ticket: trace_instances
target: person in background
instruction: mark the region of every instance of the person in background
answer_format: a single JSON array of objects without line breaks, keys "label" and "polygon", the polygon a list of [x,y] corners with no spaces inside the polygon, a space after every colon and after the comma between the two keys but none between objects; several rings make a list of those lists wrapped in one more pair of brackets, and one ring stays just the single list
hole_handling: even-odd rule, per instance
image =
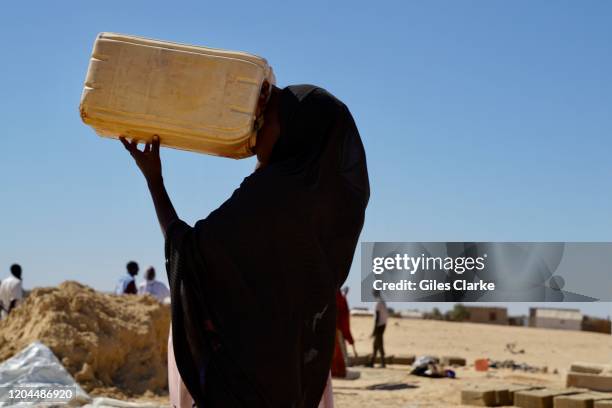
[{"label": "person in background", "polygon": [[350,328],[350,310],[347,299],[349,289],[346,285],[342,290],[338,292],[336,300],[337,300],[337,313],[338,325],[344,340],[341,343],[341,347],[345,361],[348,365],[348,356],[345,341],[349,343],[353,348],[353,350],[356,358],[357,356],[354,341]]},{"label": "person in background", "polygon": [[348,293],[348,288],[346,287],[342,291],[337,289],[336,296],[336,307],[337,311],[336,318],[336,337],[335,348],[332,363],[332,376],[338,378],[342,378],[346,377],[346,368],[349,364],[345,341],[354,346],[354,341],[350,329],[350,318],[348,304],[346,297],[346,293]]},{"label": "person in background", "polygon": [[138,293],[135,281],[135,276],[138,274],[139,268],[138,264],[134,261],[131,261],[126,264],[127,274],[120,278],[117,285],[115,290],[115,294],[119,295],[130,294],[136,294]]},{"label": "person in background", "polygon": [[145,281],[140,283],[138,289],[138,293],[142,295],[149,294],[156,298],[158,301],[163,302],[166,298],[170,296],[169,289],[161,282],[155,279],[156,275],[155,269],[151,266],[146,270],[145,275]]},{"label": "person in background", "polygon": [[5,318],[17,305],[23,297],[22,278],[22,267],[18,264],[13,264],[10,268],[11,275],[2,281],[0,288],[1,318]]},{"label": "person in background", "polygon": [[374,329],[372,335],[374,339],[373,346],[373,351],[372,358],[368,366],[373,367],[376,360],[377,352],[380,352],[381,358],[381,367],[385,368],[385,361],[384,342],[383,338],[388,318],[388,310],[386,304],[381,296],[380,291],[374,290],[373,295],[377,301],[375,311]]}]

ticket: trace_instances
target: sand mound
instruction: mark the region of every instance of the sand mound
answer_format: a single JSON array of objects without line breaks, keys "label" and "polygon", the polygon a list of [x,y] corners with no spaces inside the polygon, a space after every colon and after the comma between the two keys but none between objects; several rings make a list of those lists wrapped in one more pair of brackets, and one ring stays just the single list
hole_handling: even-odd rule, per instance
[{"label": "sand mound", "polygon": [[160,394],[167,392],[167,342],[170,320],[169,307],[160,304],[153,298],[146,296],[117,296],[98,292],[77,282],[67,281],[57,287],[34,289],[23,303],[6,319],[0,322],[0,361],[8,358],[35,340],[39,340],[50,347],[67,369],[86,390],[93,394],[110,394],[132,396],[151,393]]}]

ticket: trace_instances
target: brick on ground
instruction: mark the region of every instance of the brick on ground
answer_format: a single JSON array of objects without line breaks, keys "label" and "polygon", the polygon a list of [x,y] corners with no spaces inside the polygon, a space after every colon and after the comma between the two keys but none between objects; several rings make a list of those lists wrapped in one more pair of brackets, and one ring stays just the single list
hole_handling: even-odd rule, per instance
[{"label": "brick on ground", "polygon": [[348,359],[349,366],[355,366],[364,365],[370,362],[371,358],[371,355],[363,355],[358,357],[350,356]]},{"label": "brick on ground", "polygon": [[612,394],[608,394],[587,392],[588,393],[583,393],[571,395],[558,396],[554,398],[554,408],[594,408],[595,401],[604,400],[612,400]]},{"label": "brick on ground", "polygon": [[478,406],[489,406],[493,407],[504,406],[513,406],[514,394],[519,391],[538,390],[544,387],[519,384],[511,384],[494,387],[485,387],[473,386],[462,391],[462,404]]},{"label": "brick on ground", "polygon": [[[415,358],[413,355],[390,355],[385,357],[386,364],[410,365],[414,362]],[[371,362],[371,354],[366,355],[362,355],[357,357],[349,356],[349,366],[356,366],[365,365]],[[380,364],[382,359],[378,355],[375,364]]]},{"label": "brick on ground", "polygon": [[504,403],[501,405],[508,405],[510,406],[514,404],[515,393],[522,391],[527,391],[540,390],[545,387],[539,386],[526,385],[516,384],[512,384],[507,387],[508,391],[508,399],[504,400],[500,398],[500,402]]},{"label": "brick on ground", "polygon": [[473,388],[468,388],[461,391],[461,404],[464,405],[477,406],[492,407],[499,406],[497,400],[497,392],[501,390],[491,388],[487,388],[471,387]]},{"label": "brick on ground", "polygon": [[603,364],[590,363],[578,362],[573,362],[570,367],[570,372],[583,373],[596,374],[600,374],[604,371],[610,368],[610,366]]},{"label": "brick on ground", "polygon": [[584,388],[595,391],[606,392],[612,392],[612,374],[606,375],[601,375],[586,373],[581,373],[571,372],[567,374],[566,381],[566,385],[569,387],[575,387]]},{"label": "brick on ground", "polygon": [[441,364],[445,365],[456,366],[465,366],[466,364],[466,359],[461,357],[453,356],[441,356],[440,359]]},{"label": "brick on ground", "polygon": [[413,364],[415,360],[415,356],[413,355],[395,355],[393,360],[393,364],[404,365],[411,365]]},{"label": "brick on ground", "polygon": [[495,390],[495,394],[496,406],[508,406],[512,405],[512,398],[511,398],[509,390],[506,388],[500,388]]},{"label": "brick on ground", "polygon": [[[389,356],[385,356],[385,364],[397,364],[393,361],[395,360],[395,356],[393,355],[387,355]],[[377,356],[376,363],[376,364],[380,364],[382,361],[380,356]]]},{"label": "brick on ground", "polygon": [[576,394],[579,391],[573,390],[561,390],[542,389],[538,390],[520,391],[514,393],[514,405],[521,408],[554,408],[554,397],[564,395]]}]

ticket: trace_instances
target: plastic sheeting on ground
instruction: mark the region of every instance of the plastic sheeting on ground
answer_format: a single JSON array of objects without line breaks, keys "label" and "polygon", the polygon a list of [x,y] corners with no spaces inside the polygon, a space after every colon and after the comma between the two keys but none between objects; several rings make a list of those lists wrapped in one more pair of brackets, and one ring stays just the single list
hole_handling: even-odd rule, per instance
[{"label": "plastic sheeting on ground", "polygon": [[31,406],[37,403],[44,403],[43,399],[25,402],[23,400],[10,398],[12,393],[14,397],[15,389],[39,391],[70,387],[72,394],[72,403],[81,404],[91,401],[87,394],[75,381],[48,347],[36,340],[17,354],[0,364],[0,406]]},{"label": "plastic sheeting on ground", "polygon": [[161,405],[153,403],[139,402],[130,402],[118,400],[110,398],[98,397],[94,398],[92,402],[88,404],[83,406],[82,408],[154,408],[169,407],[169,405]]},{"label": "plastic sheeting on ground", "polygon": [[[69,406],[77,406],[101,408],[151,408],[168,406],[153,403],[131,402],[102,397],[92,398],[82,389],[49,348],[40,342],[35,341],[16,355],[0,363],[0,406],[4,407],[13,406],[57,406],[69,402]],[[25,401],[17,399],[12,399],[10,393],[16,389],[38,390],[50,390],[62,388],[66,389],[68,386],[74,394],[71,400],[60,403],[56,400],[52,401],[41,399],[29,399]]]}]

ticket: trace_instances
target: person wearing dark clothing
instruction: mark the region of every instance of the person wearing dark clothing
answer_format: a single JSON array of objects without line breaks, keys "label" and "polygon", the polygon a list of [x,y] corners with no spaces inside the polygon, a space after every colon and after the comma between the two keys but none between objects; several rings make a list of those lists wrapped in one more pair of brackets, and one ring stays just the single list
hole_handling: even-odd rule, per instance
[{"label": "person wearing dark clothing", "polygon": [[385,361],[384,342],[384,333],[385,331],[389,313],[386,304],[382,299],[378,291],[374,291],[374,296],[377,300],[375,311],[374,327],[372,335],[374,339],[373,344],[373,352],[371,360],[368,366],[373,367],[375,363],[377,354],[380,353],[381,359],[381,366],[383,369],[386,365]]},{"label": "person wearing dark clothing", "polygon": [[256,112],[258,127],[255,151],[259,165],[220,207],[192,227],[179,219],[164,187],[159,156],[159,137],[140,151],[135,142],[122,141],[145,175],[166,241],[165,247],[171,296],[173,349],[179,373],[196,405],[202,407],[317,407],[327,383],[334,346],[336,319],[336,292],[347,277],[363,222],[369,195],[369,186],[365,154],[357,128],[347,107],[324,89],[309,85],[289,86],[283,89],[264,83]]},{"label": "person wearing dark clothing", "polygon": [[380,353],[381,363],[381,367],[385,368],[386,364],[385,362],[384,341],[383,336],[384,338],[384,333],[387,325],[382,324],[384,325],[376,326],[372,335],[374,337],[373,346],[373,356],[370,362],[370,366],[373,367],[375,363],[377,353]]},{"label": "person wearing dark clothing", "polygon": [[127,262],[126,268],[127,272],[124,276],[120,278],[118,282],[115,290],[115,294],[121,295],[128,294],[137,294],[138,292],[135,280],[135,276],[138,274],[139,268],[138,264],[133,261]]}]

